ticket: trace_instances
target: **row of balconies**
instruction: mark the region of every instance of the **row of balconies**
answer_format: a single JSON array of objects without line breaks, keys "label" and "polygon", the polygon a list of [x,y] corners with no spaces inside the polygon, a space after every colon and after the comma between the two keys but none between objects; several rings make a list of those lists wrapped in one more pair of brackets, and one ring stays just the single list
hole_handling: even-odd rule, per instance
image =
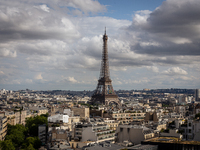
[{"label": "row of balconies", "polygon": [[146,117],[143,115],[137,115],[139,116],[129,115],[131,116],[127,115],[129,116],[113,116],[113,118],[121,118],[134,117]]},{"label": "row of balconies", "polygon": [[44,130],[39,132],[40,134],[45,133],[47,132]]},{"label": "row of balconies", "polygon": [[146,117],[144,116],[113,116],[113,118],[130,118],[137,117],[135,118],[140,117]]},{"label": "row of balconies", "polygon": [[98,128],[94,129],[93,127],[93,131],[97,132],[100,131],[104,130],[108,130],[110,128],[104,127],[102,128]]},{"label": "row of balconies", "polygon": [[98,133],[97,135],[98,137],[105,136],[112,134],[115,134],[115,131],[109,131],[111,132],[102,133]]},{"label": "row of balconies", "polygon": [[104,125],[100,126],[93,126],[93,129],[100,130],[98,129],[103,129],[107,128],[107,125]]},{"label": "row of balconies", "polygon": [[101,133],[102,132],[106,132],[112,130],[109,128],[105,129],[99,130],[92,130],[95,132]]},{"label": "row of balconies", "polygon": [[135,120],[144,119],[143,117],[139,117],[137,118],[118,118],[118,120],[132,120],[137,119]]}]

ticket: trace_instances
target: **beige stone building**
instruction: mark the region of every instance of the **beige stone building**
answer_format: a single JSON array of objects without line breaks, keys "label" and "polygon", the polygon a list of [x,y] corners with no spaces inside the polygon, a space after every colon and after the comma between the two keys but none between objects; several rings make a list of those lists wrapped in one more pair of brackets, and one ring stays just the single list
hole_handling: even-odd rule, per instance
[{"label": "beige stone building", "polygon": [[48,113],[48,108],[44,107],[30,107],[29,110],[31,110],[35,112],[36,114],[37,112],[37,115],[45,114]]},{"label": "beige stone building", "polygon": [[0,113],[0,140],[3,141],[4,140],[7,133],[7,116],[6,118],[5,113]]},{"label": "beige stone building", "polygon": [[69,117],[68,119],[68,123],[67,124],[63,124],[64,126],[68,126],[70,132],[71,131],[73,130],[74,123],[75,124],[80,122],[80,117],[79,116],[75,116],[73,117]]},{"label": "beige stone building", "polygon": [[6,112],[6,115],[8,119],[8,123],[12,125],[16,125],[15,115],[14,111],[10,112]]},{"label": "beige stone building", "polygon": [[104,123],[108,125],[107,126],[111,129],[116,130],[120,122],[116,120],[112,120],[107,118],[105,120],[104,118]]},{"label": "beige stone building", "polygon": [[15,123],[17,124],[21,124],[25,125],[26,114],[26,110],[21,110],[23,111],[19,111],[15,112]]},{"label": "beige stone building", "polygon": [[26,110],[21,110],[23,111],[19,111],[13,112],[15,111],[7,112],[6,111],[6,115],[8,119],[8,123],[12,125],[21,124],[25,125],[25,121],[27,116]]},{"label": "beige stone building", "polygon": [[74,136],[73,134],[74,139],[75,139],[81,142],[88,141],[94,141],[98,143],[101,142],[108,140],[113,141],[115,140],[115,131],[111,129],[105,124],[100,124],[96,125],[92,124],[79,124],[81,125],[76,125],[74,129]]},{"label": "beige stone building", "polygon": [[145,116],[145,113],[113,113],[112,116],[113,119],[119,121],[121,125],[122,124],[128,124],[132,122],[133,121],[143,121]]},{"label": "beige stone building", "polygon": [[64,141],[69,142],[69,130],[67,129],[61,129],[61,127],[52,127],[54,128],[49,128],[48,135],[49,135],[48,138],[48,143],[56,142],[57,140],[57,142]]},{"label": "beige stone building", "polygon": [[72,107],[71,110],[73,111],[74,115],[75,116],[79,115],[81,119],[85,119],[89,118],[90,113],[89,108],[86,108],[82,107],[84,108],[80,107]]}]

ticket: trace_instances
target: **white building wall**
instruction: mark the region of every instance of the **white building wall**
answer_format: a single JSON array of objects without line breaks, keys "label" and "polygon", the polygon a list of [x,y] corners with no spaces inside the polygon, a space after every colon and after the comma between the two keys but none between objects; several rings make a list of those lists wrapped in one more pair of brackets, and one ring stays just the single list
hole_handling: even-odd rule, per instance
[{"label": "white building wall", "polygon": [[48,117],[48,122],[54,122],[54,123],[62,121],[65,123],[68,123],[68,120],[69,116],[67,115],[60,114],[56,114],[56,115]]},{"label": "white building wall", "polygon": [[63,115],[63,123],[68,123],[68,119],[70,117],[67,115]]},{"label": "white building wall", "polygon": [[71,110],[72,109],[64,109],[63,113],[66,115],[71,116],[73,114]]}]

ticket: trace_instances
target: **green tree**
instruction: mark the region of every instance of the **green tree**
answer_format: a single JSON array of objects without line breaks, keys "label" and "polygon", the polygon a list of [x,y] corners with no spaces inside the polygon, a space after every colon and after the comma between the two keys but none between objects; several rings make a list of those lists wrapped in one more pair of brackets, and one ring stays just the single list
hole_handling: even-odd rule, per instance
[{"label": "green tree", "polygon": [[35,150],[35,149],[32,144],[29,144],[28,148],[27,146],[27,150]]},{"label": "green tree", "polygon": [[47,118],[48,118],[49,114],[47,112],[46,114],[42,114],[39,116],[43,116]]},{"label": "green tree", "polygon": [[25,150],[31,147],[32,145],[34,149],[36,149],[40,148],[41,144],[41,142],[38,137],[27,137],[22,146],[22,149]]},{"label": "green tree", "polygon": [[14,145],[17,149],[17,147],[20,147],[23,142],[25,137],[24,133],[16,129],[13,129],[12,132],[12,134],[7,135],[5,139],[7,140],[11,140]]},{"label": "green tree", "polygon": [[5,141],[0,141],[0,148],[3,150],[15,150],[15,148],[11,140],[3,140]]},{"label": "green tree", "polygon": [[47,117],[43,116],[38,116],[34,117],[31,117],[26,120],[26,125],[25,125],[28,129],[28,133],[32,136],[38,136],[38,126],[44,124],[48,125],[46,124],[48,124]]},{"label": "green tree", "polygon": [[7,133],[6,138],[4,139],[9,140],[11,140],[13,144],[15,147],[16,148],[21,146],[21,145],[24,141],[25,136],[27,129],[22,125],[18,124],[14,126],[15,125],[12,125],[8,124]]},{"label": "green tree", "polygon": [[26,147],[21,149],[22,150],[37,150],[32,146],[34,145],[30,144]]},{"label": "green tree", "polygon": [[164,132],[165,130],[163,127],[160,131],[160,132]]},{"label": "green tree", "polygon": [[13,132],[12,134],[13,130],[17,130],[25,134],[27,132],[27,128],[24,128],[26,127],[20,124],[12,125],[8,124],[7,131],[7,135],[13,134]]},{"label": "green tree", "polygon": [[27,146],[31,144],[32,145],[33,145],[35,149],[37,149],[41,146],[41,142],[38,137],[28,137],[27,139],[26,137],[26,142],[25,142]]}]

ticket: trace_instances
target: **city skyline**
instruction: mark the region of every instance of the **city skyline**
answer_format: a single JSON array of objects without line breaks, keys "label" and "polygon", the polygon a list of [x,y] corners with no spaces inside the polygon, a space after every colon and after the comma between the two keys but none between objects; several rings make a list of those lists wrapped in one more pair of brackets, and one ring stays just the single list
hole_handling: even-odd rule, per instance
[{"label": "city skyline", "polygon": [[37,90],[95,90],[99,75],[101,61],[102,45],[102,39],[105,27],[109,37],[108,44],[108,53],[110,70],[113,86],[115,90],[122,89],[128,90],[133,89],[142,89],[147,88],[151,89],[162,88],[179,88],[200,89],[200,46],[199,42],[200,38],[200,19],[199,15],[200,1],[196,0],[179,0],[175,1],[171,0],[134,0],[116,1],[112,0],[108,1],[103,0],[95,1],[91,0],[83,1],[76,0],[56,1],[52,1],[44,0],[41,4],[41,1],[26,1],[21,0],[17,1],[0,1],[0,88],[10,90],[30,89]]}]

